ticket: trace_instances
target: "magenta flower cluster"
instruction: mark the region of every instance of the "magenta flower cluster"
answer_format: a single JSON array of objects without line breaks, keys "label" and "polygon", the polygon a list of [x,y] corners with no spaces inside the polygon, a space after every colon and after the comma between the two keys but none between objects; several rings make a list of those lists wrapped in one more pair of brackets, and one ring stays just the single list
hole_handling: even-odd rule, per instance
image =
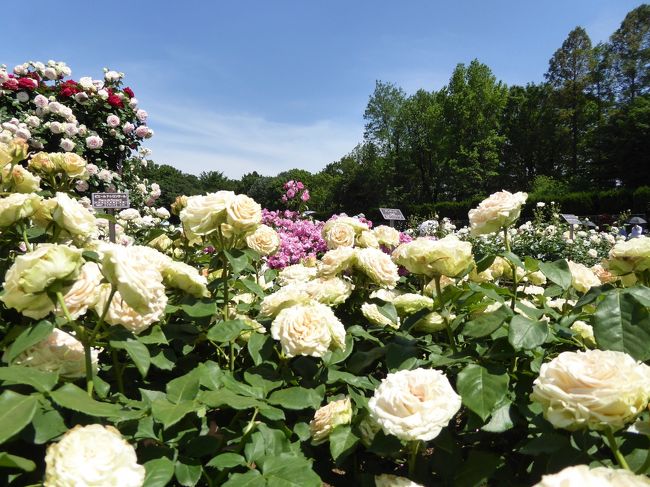
[{"label": "magenta flower cluster", "polygon": [[299,198],[305,204],[310,198],[310,194],[308,189],[306,189],[303,183],[299,181],[289,180],[284,184],[283,188],[285,192],[282,197],[282,202],[287,203],[295,198]]},{"label": "magenta flower cluster", "polygon": [[289,265],[300,263],[303,259],[316,258],[327,250],[327,246],[322,237],[323,222],[318,222],[302,219],[299,212],[287,210],[283,211],[273,211],[262,209],[262,222],[276,230],[280,238],[280,248],[276,253],[268,258],[268,266],[275,269],[281,269]]}]

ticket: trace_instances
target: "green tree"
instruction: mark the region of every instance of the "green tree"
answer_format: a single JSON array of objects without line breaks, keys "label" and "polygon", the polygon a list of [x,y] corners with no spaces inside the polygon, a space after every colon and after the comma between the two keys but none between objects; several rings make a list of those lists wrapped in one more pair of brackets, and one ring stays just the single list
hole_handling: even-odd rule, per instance
[{"label": "green tree", "polygon": [[631,101],[640,94],[648,92],[650,80],[650,5],[644,4],[629,12],[618,29],[614,32],[610,39],[617,85],[617,91],[620,98],[625,101]]},{"label": "green tree", "polygon": [[198,178],[194,175],[184,173],[178,169],[169,165],[164,164],[160,165],[150,161],[144,171],[144,176],[151,181],[157,182],[161,188],[161,196],[156,204],[160,206],[170,207],[170,206],[178,196],[185,195],[189,196],[203,193]]},{"label": "green tree", "polygon": [[236,186],[236,182],[223,175],[223,172],[219,171],[205,171],[200,173],[199,178],[200,186],[202,191],[207,193],[210,192],[215,192],[221,190],[234,190]]}]

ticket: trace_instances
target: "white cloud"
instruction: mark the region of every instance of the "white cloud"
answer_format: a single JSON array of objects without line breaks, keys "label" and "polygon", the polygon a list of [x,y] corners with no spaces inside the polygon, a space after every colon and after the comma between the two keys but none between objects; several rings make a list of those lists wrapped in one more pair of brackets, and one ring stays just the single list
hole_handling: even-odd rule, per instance
[{"label": "white cloud", "polygon": [[265,175],[274,175],[284,170],[298,168],[316,172],[331,162],[339,159],[350,151],[362,138],[362,123],[340,122],[321,120],[303,124],[270,121],[258,116],[246,114],[225,114],[203,108],[197,109],[189,106],[154,104],[148,103],[147,108],[151,115],[149,121],[157,134],[145,145],[153,150],[152,158],[158,163],[171,165],[187,172],[196,174],[211,170],[222,171],[227,177],[238,178],[248,172],[256,171]]}]

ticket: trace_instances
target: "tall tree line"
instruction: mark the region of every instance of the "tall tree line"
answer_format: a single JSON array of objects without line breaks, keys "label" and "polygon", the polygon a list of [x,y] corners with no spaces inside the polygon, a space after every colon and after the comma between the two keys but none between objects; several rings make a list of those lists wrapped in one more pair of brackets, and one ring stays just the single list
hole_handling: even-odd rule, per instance
[{"label": "tall tree line", "polygon": [[510,87],[496,79],[489,67],[477,61],[457,65],[446,86],[438,90],[421,89],[410,95],[393,83],[378,80],[364,112],[365,128],[363,141],[348,154],[315,174],[296,169],[272,177],[251,173],[238,180],[229,180],[219,172],[202,173],[199,177],[173,173],[168,166],[152,166],[148,175],[156,180],[159,170],[164,174],[163,190],[173,194],[228,189],[247,193],[268,207],[277,207],[286,179],[300,179],[311,188],[313,207],[326,213],[345,211],[349,213],[368,212],[382,206],[410,208],[437,202],[476,199],[498,189],[538,190],[549,181],[558,181],[563,188],[579,190],[650,185],[650,5],[643,4],[630,12],[607,42],[593,45],[585,29],[576,26],[550,59],[544,82]]}]

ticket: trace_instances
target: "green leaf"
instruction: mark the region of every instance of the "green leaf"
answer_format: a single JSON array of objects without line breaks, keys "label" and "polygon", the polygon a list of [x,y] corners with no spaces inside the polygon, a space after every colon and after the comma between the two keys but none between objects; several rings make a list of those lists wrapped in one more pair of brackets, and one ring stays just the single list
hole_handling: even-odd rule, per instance
[{"label": "green leaf", "polygon": [[480,429],[493,433],[501,433],[510,429],[513,428],[514,424],[510,411],[511,407],[511,403],[508,402],[502,406],[498,407],[492,414],[490,421]]},{"label": "green leaf", "polygon": [[348,372],[336,370],[330,368],[328,371],[328,375],[327,384],[333,384],[339,381],[341,381],[359,388],[369,390],[375,390],[375,384],[366,376],[357,376]]},{"label": "green leaf", "polygon": [[310,389],[299,387],[291,387],[285,389],[279,390],[272,393],[268,399],[269,403],[283,407],[285,409],[300,410],[308,408],[317,409],[319,408],[323,398],[323,395],[318,393],[315,389]]},{"label": "green leaf", "polygon": [[205,317],[212,316],[217,313],[216,304],[214,301],[198,301],[190,305],[186,304],[181,305],[181,309],[189,316],[193,318],[200,318]]},{"label": "green leaf", "polygon": [[26,396],[16,393],[10,390],[5,390],[0,397],[0,445],[19,432],[31,422],[36,412],[38,404],[38,398],[32,395]]},{"label": "green leaf", "polygon": [[138,335],[138,341],[145,344],[168,345],[168,341],[162,330],[159,325],[155,325],[149,330],[148,334],[144,335]]},{"label": "green leaf", "polygon": [[179,483],[185,487],[191,487],[195,486],[201,477],[202,473],[202,468],[201,464],[188,463],[177,461],[175,468],[175,476]]},{"label": "green leaf", "polygon": [[476,261],[476,269],[477,273],[481,273],[490,267],[494,261],[497,256],[489,254],[487,255],[478,257],[475,261]]},{"label": "green leaf", "polygon": [[525,269],[525,266],[521,260],[517,255],[512,252],[506,252],[508,251],[502,253],[503,257],[516,266],[522,269]]},{"label": "green leaf", "polygon": [[125,419],[132,419],[140,416],[140,412],[124,410],[118,405],[94,400],[83,390],[71,383],[67,383],[60,388],[50,393],[52,400],[61,406],[90,416],[99,417],[105,417]]},{"label": "green leaf", "polygon": [[[46,443],[67,431],[68,429],[61,414],[55,409],[43,409],[42,407],[37,409],[32,421],[32,427],[34,428],[35,434],[33,440],[35,444],[42,444]],[[51,407],[49,401],[47,406]]]},{"label": "green leaf", "polygon": [[249,278],[247,278],[240,281],[243,285],[248,290],[256,295],[261,298],[264,298],[265,294],[264,289],[256,282]]},{"label": "green leaf", "polygon": [[172,380],[166,385],[167,398],[174,403],[178,403],[184,400],[192,400],[197,396],[199,389],[199,383],[200,379],[196,368],[189,373]]},{"label": "green leaf", "polygon": [[352,352],[354,348],[354,340],[352,336],[347,333],[345,340],[345,348],[343,349],[338,348],[333,351],[329,351],[322,357],[324,365],[328,366],[342,362],[349,357]]},{"label": "green leaf", "polygon": [[480,416],[484,421],[489,417],[496,405],[503,400],[508,390],[509,378],[506,373],[494,373],[483,367],[476,364],[470,364],[460,371],[457,378],[457,389],[462,398],[462,402],[471,410]]},{"label": "green leaf", "polygon": [[544,321],[534,321],[520,315],[516,315],[512,319],[510,323],[508,335],[508,340],[515,350],[530,349],[536,348],[544,343],[548,336],[549,330],[548,324]]},{"label": "green leaf", "polygon": [[499,456],[493,453],[474,450],[470,450],[467,460],[464,461],[460,470],[454,478],[454,486],[461,487],[472,487],[484,485],[487,480],[489,479],[499,466],[501,462]]},{"label": "green leaf", "polygon": [[565,291],[570,288],[572,281],[572,276],[568,264],[565,260],[558,260],[551,263],[539,261],[539,267],[541,271],[548,279],[562,287]]},{"label": "green leaf", "polygon": [[123,341],[110,341],[111,348],[120,349],[124,349],[133,361],[143,378],[146,376],[151,363],[151,357],[148,348],[144,344],[137,340],[130,338]]},{"label": "green leaf", "polygon": [[284,453],[278,456],[271,456],[266,458],[262,465],[262,471],[269,487],[321,487],[322,483],[321,478],[311,469],[311,462],[299,456],[288,453]]},{"label": "green leaf", "polygon": [[174,462],[166,457],[162,457],[146,462],[144,465],[146,473],[143,487],[164,487],[170,482],[174,474]]},{"label": "green leaf", "polygon": [[10,363],[21,353],[30,347],[41,341],[51,334],[55,326],[51,322],[43,320],[34,325],[31,326],[23,331],[6,351],[3,360],[4,360]]},{"label": "green leaf", "polygon": [[330,452],[333,460],[338,461],[348,456],[353,450],[360,440],[360,438],[353,434],[349,425],[338,425],[330,434],[329,440]]},{"label": "green leaf", "polygon": [[36,464],[32,461],[28,459],[21,457],[9,454],[5,452],[0,452],[0,467],[5,468],[16,468],[27,472],[31,472],[35,470]]},{"label": "green leaf", "polygon": [[232,252],[224,251],[224,253],[231,267],[234,274],[240,274],[243,270],[247,268],[248,264],[248,256],[243,253],[237,257]]},{"label": "green leaf", "polygon": [[250,470],[244,474],[236,473],[229,477],[228,481],[223,484],[223,487],[264,487],[267,485],[266,481],[259,471],[255,470]]},{"label": "green leaf", "polygon": [[240,410],[259,407],[264,404],[256,399],[251,397],[239,395],[227,389],[222,389],[217,391],[201,391],[198,395],[198,401],[203,403],[212,408],[227,406],[230,408]]},{"label": "green leaf", "polygon": [[47,372],[36,369],[32,367],[26,367],[15,365],[7,367],[0,367],[0,381],[3,381],[5,385],[26,384],[31,386],[41,392],[49,391],[58,383],[58,374],[51,372]]},{"label": "green leaf", "polygon": [[395,307],[392,303],[389,302],[377,307],[378,311],[392,322],[392,323],[397,324],[399,319],[398,316],[397,311]]},{"label": "green leaf", "polygon": [[251,329],[244,320],[230,320],[217,323],[208,330],[207,338],[218,343],[226,343],[234,341],[241,335],[242,331]]},{"label": "green leaf", "polygon": [[484,313],[472,320],[466,322],[462,331],[464,335],[477,338],[489,335],[498,329],[512,314],[511,310],[505,305],[503,305],[494,311],[489,313]]},{"label": "green leaf", "polygon": [[223,453],[216,456],[209,461],[206,465],[208,467],[212,467],[220,469],[231,468],[236,466],[245,464],[245,458],[241,455],[234,453]]},{"label": "green leaf", "polygon": [[155,420],[161,423],[165,429],[169,428],[178,422],[186,415],[198,409],[195,405],[193,401],[181,401],[175,404],[165,399],[157,399],[152,402],[152,414]]},{"label": "green leaf", "polygon": [[607,293],[599,304],[593,316],[592,323],[595,338],[599,348],[606,350],[612,350],[626,352],[637,360],[644,361],[650,359],[650,321],[650,314],[648,310],[635,296],[620,289],[613,289]]},{"label": "green leaf", "polygon": [[265,359],[269,354],[263,352],[272,350],[273,340],[269,335],[260,333],[251,333],[247,345],[248,351],[255,365],[259,365],[263,363]]}]

